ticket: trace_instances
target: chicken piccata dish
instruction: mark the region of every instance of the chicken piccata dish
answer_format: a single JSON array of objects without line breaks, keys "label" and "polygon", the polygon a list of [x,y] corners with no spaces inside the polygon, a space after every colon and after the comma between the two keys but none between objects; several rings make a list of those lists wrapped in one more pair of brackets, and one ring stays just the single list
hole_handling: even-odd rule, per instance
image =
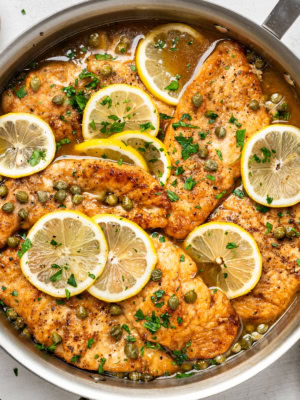
[{"label": "chicken piccata dish", "polygon": [[53,354],[76,367],[119,378],[145,382],[164,377],[186,378],[218,365],[249,349],[267,333],[295,299],[300,287],[300,104],[291,82],[260,55],[227,37],[224,27],[208,30],[177,23],[136,22],[113,24],[72,37],[47,51],[11,80],[1,94],[0,139],[0,302],[2,311],[22,335],[33,341],[38,349]]}]

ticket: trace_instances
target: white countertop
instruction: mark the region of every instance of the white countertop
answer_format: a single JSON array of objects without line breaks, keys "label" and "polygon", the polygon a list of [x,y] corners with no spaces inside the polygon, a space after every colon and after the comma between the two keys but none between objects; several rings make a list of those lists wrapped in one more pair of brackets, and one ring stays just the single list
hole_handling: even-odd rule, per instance
[{"label": "white countertop", "polygon": [[[298,343],[280,359],[267,369],[248,381],[232,389],[210,398],[214,400],[300,400],[300,351]],[[78,400],[80,396],[72,395],[45,382],[28,371],[0,349],[0,400]],[[0,14],[1,20],[0,51],[12,40],[23,31],[38,21],[64,8],[85,1],[75,0],[0,0]],[[261,24],[277,2],[277,0],[210,0],[211,2],[225,6],[253,20]],[[300,57],[300,17],[294,24],[281,40]],[[18,378],[14,373],[14,368],[18,368]],[[24,16],[21,12],[22,8],[27,12]]]}]

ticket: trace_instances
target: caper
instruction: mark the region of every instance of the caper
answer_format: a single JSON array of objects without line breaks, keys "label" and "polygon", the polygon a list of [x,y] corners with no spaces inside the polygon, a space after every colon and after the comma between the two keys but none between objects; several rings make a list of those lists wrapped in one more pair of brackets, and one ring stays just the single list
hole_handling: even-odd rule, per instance
[{"label": "caper", "polygon": [[49,194],[47,192],[43,191],[38,191],[37,194],[38,199],[40,203],[44,203],[48,201],[49,199]]},{"label": "caper", "polygon": [[207,158],[208,154],[208,149],[205,147],[200,147],[198,151],[198,154],[201,159],[203,159]]},{"label": "caper", "polygon": [[112,67],[108,64],[103,65],[100,69],[100,73],[101,75],[106,77],[110,75],[111,75],[112,71]]},{"label": "caper", "polygon": [[22,208],[18,211],[18,215],[22,220],[26,220],[28,218],[29,214],[28,210],[26,208]]},{"label": "caper", "polygon": [[219,355],[214,358],[214,359],[216,363],[220,365],[221,364],[223,364],[226,360],[226,356],[224,355]]},{"label": "caper", "polygon": [[241,348],[245,350],[249,349],[251,346],[253,341],[251,335],[249,334],[247,334],[243,336],[240,342]]},{"label": "caper", "polygon": [[255,61],[255,67],[258,69],[263,69],[263,68],[265,65],[265,63],[263,59],[259,58],[258,57]]},{"label": "caper", "polygon": [[128,44],[124,43],[120,43],[122,42],[118,43],[116,47],[115,48],[115,52],[118,54],[123,54],[127,53],[128,49]]},{"label": "caper", "polygon": [[283,96],[282,94],[278,93],[273,93],[270,97],[271,102],[275,104],[277,104],[282,100]]},{"label": "caper", "polygon": [[131,359],[137,359],[138,357],[139,352],[137,347],[135,343],[129,342],[125,344],[124,351],[127,357]]},{"label": "caper", "polygon": [[208,368],[209,367],[209,363],[207,361],[201,360],[202,361],[198,361],[195,365],[195,369],[199,370],[203,370]]},{"label": "caper", "polygon": [[13,212],[15,207],[13,203],[9,202],[5,203],[4,203],[2,207],[2,210],[7,213],[11,213]]},{"label": "caper", "polygon": [[144,382],[148,382],[154,379],[153,375],[152,375],[148,373],[144,373],[142,374],[141,375],[141,380]]},{"label": "caper", "polygon": [[8,187],[4,184],[0,186],[0,197],[3,198],[7,196],[8,192]]},{"label": "caper", "polygon": [[274,234],[273,232],[275,238],[278,239],[283,239],[285,237],[286,233],[286,228],[284,226],[280,226],[278,227],[274,230]]},{"label": "caper", "polygon": [[261,334],[265,334],[268,331],[269,327],[267,324],[259,324],[256,329],[257,332]]},{"label": "caper", "polygon": [[[58,181],[54,183],[53,188],[57,190],[67,190],[68,186],[68,184],[66,182],[62,181]],[[74,193],[70,192],[73,194],[76,194]]]},{"label": "caper", "polygon": [[10,321],[15,321],[17,319],[18,315],[16,311],[12,308],[9,308],[6,310],[6,314]]},{"label": "caper", "polygon": [[8,237],[7,242],[8,247],[12,248],[16,248],[19,244],[20,243],[20,239],[18,237],[12,236],[13,237]]},{"label": "caper", "polygon": [[182,371],[187,372],[192,370],[193,368],[192,364],[191,364],[187,362],[183,362],[181,366]]},{"label": "caper", "polygon": [[24,320],[23,318],[19,316],[19,318],[18,316],[15,322],[15,325],[17,329],[23,329],[25,325]]},{"label": "caper", "polygon": [[80,202],[81,204],[84,198],[83,195],[77,194],[76,194],[72,196],[72,203],[76,205],[80,204]]},{"label": "caper", "polygon": [[250,333],[254,332],[255,328],[253,324],[246,324],[245,329],[247,333]]},{"label": "caper", "polygon": [[173,295],[169,298],[168,303],[168,304],[171,309],[175,311],[178,308],[179,304],[179,300],[177,296],[175,295]]},{"label": "caper", "polygon": [[[81,192],[82,192],[80,187],[77,185],[72,185],[69,190],[70,190],[71,194],[75,195],[76,194],[81,194]],[[58,188],[61,189],[67,189],[67,187],[61,187],[63,188]]]},{"label": "caper", "polygon": [[204,166],[205,170],[210,171],[217,171],[218,167],[218,163],[214,160],[210,159],[206,161]]},{"label": "caper", "polygon": [[99,45],[99,35],[98,33],[94,33],[90,35],[88,42],[90,47],[95,48],[97,48]]},{"label": "caper", "polygon": [[161,281],[162,275],[162,271],[159,269],[154,269],[151,274],[151,280],[155,282]]},{"label": "caper", "polygon": [[269,111],[273,109],[274,108],[274,104],[270,101],[266,101],[264,105],[265,105],[265,108]]},{"label": "caper", "polygon": [[24,191],[18,191],[16,194],[16,199],[22,204],[24,204],[28,202],[29,198],[28,193]]},{"label": "caper", "polygon": [[283,102],[279,104],[278,104],[277,109],[280,113],[281,112],[287,111],[288,107],[288,104]]},{"label": "caper", "polygon": [[105,200],[106,203],[111,206],[115,206],[118,202],[118,198],[115,194],[111,194],[107,196]]},{"label": "caper", "polygon": [[240,343],[236,342],[238,343],[235,343],[231,349],[232,353],[233,353],[235,354],[240,352],[242,348],[241,347]]},{"label": "caper", "polygon": [[37,91],[38,91],[41,85],[41,83],[40,79],[36,76],[34,76],[31,81],[30,84],[31,89],[36,92]]},{"label": "caper", "polygon": [[217,126],[219,127],[216,127],[215,132],[216,136],[221,139],[223,139],[226,135],[226,128],[221,126]]},{"label": "caper", "polygon": [[140,380],[141,376],[142,375],[138,372],[133,371],[135,372],[130,372],[128,376],[128,379],[132,381],[136,381]]},{"label": "caper", "polygon": [[255,331],[253,332],[252,332],[251,336],[253,340],[253,341],[257,341],[261,339],[262,336],[263,335]]},{"label": "caper", "polygon": [[57,345],[58,344],[62,342],[62,338],[57,332],[53,332],[52,335],[52,340],[53,344]]},{"label": "caper", "polygon": [[286,229],[286,237],[291,238],[296,237],[297,235],[297,231],[295,230],[296,229],[290,226],[287,226]]},{"label": "caper", "polygon": [[256,111],[260,108],[259,102],[256,100],[254,99],[250,101],[249,106],[250,109]]},{"label": "caper", "polygon": [[192,102],[195,107],[199,108],[201,105],[203,101],[203,97],[199,92],[195,93],[192,97]]},{"label": "caper", "polygon": [[122,206],[125,210],[130,211],[133,207],[133,203],[131,199],[127,196],[124,196],[122,200]]},{"label": "caper", "polygon": [[113,316],[117,316],[122,314],[123,312],[121,306],[117,304],[111,304],[110,307],[110,314]]},{"label": "caper", "polygon": [[251,63],[255,62],[256,56],[256,54],[252,51],[251,51],[247,53],[247,58],[250,63]]},{"label": "caper", "polygon": [[131,40],[126,36],[125,37],[124,35],[120,37],[120,43],[121,43],[125,44],[129,46],[131,44]]},{"label": "caper", "polygon": [[59,105],[59,106],[63,104],[65,99],[66,98],[62,95],[57,95],[52,98],[52,103],[56,104],[54,105]]},{"label": "caper", "polygon": [[125,373],[121,372],[113,372],[112,375],[117,378],[122,379],[125,377]]},{"label": "caper", "polygon": [[101,191],[99,194],[98,192],[97,199],[102,202],[103,201],[107,198],[106,197],[107,193],[105,191]]},{"label": "caper", "polygon": [[31,339],[31,334],[28,328],[29,327],[25,327],[22,332],[22,333],[27,339]]},{"label": "caper", "polygon": [[184,296],[184,299],[186,303],[191,304],[195,303],[195,302],[197,299],[197,293],[193,290],[188,291]]},{"label": "caper", "polygon": [[113,326],[110,330],[110,335],[113,337],[115,341],[119,341],[121,339],[122,335],[122,327],[120,325],[117,325]]},{"label": "caper", "polygon": [[82,319],[84,319],[88,317],[88,310],[83,306],[81,305],[77,307],[76,314],[77,318]]},{"label": "caper", "polygon": [[55,196],[54,197],[57,202],[62,203],[63,203],[67,195],[67,192],[64,190],[58,190],[55,194]]}]

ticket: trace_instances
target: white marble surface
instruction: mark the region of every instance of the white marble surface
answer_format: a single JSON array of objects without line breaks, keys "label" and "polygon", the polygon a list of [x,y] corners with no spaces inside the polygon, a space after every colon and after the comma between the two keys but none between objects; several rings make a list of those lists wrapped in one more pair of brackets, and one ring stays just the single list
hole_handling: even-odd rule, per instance
[{"label": "white marble surface", "polygon": [[[300,400],[300,351],[299,342],[279,360],[267,369],[248,381],[210,399],[214,400]],[[0,400],[78,400],[79,396],[70,394],[47,383],[35,376],[20,365],[0,349]],[[1,31],[0,36],[0,51],[4,47],[20,33],[38,21],[64,8],[82,2],[78,0],[31,0],[0,0]],[[225,6],[261,24],[277,2],[277,0],[210,0],[211,2]],[[300,57],[300,20],[299,18],[283,38],[283,42],[288,46]],[[14,373],[14,368],[18,368],[18,378]],[[21,12],[22,8],[27,12],[24,16]]]}]

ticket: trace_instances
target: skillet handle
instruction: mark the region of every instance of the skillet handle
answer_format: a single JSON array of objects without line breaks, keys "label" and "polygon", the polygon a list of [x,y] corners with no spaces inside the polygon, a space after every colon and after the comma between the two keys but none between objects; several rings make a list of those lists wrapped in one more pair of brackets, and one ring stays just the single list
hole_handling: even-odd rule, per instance
[{"label": "skillet handle", "polygon": [[279,0],[278,2],[267,18],[265,20],[262,25],[264,28],[270,32],[280,40],[300,14],[300,0]]}]

